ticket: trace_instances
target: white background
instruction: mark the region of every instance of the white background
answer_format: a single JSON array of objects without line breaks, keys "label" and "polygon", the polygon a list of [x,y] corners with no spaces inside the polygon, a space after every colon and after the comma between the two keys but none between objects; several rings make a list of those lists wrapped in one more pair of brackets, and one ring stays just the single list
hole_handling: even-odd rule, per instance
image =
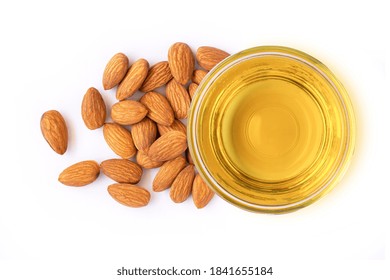
[{"label": "white background", "polygon": [[[120,279],[115,270],[122,267],[167,268],[172,266],[207,270],[212,266],[274,266],[274,276],[263,279],[379,279],[389,279],[389,201],[389,125],[390,115],[389,68],[390,56],[389,9],[383,1],[148,1],[134,1],[0,1],[0,61],[1,135],[0,156],[1,160],[0,203],[0,279]],[[254,214],[236,208],[216,197],[204,210],[197,210],[190,199],[179,206],[170,201],[168,192],[153,193],[149,207],[138,209],[126,208],[112,200],[105,189],[112,182],[102,174],[95,183],[83,188],[70,188],[57,183],[57,176],[65,167],[80,160],[93,159],[99,162],[115,156],[105,144],[101,130],[90,131],[84,126],[80,114],[81,99],[89,86],[102,90],[101,77],[106,61],[117,52],[125,52],[132,62],[142,56],[152,64],[167,59],[167,48],[176,41],[187,42],[193,50],[202,45],[217,46],[231,53],[259,45],[284,45],[305,51],[325,63],[341,80],[349,92],[356,110],[358,129],[357,146],[351,167],[337,188],[315,204],[291,214],[281,215]],[[55,154],[44,141],[38,126],[42,112],[54,108],[63,113],[69,128],[69,149],[63,157]],[[115,102],[114,91],[102,92],[108,107]],[[147,171],[140,184],[150,189],[152,173]],[[160,279],[145,276],[138,279]],[[210,279],[208,275],[196,279]]]}]

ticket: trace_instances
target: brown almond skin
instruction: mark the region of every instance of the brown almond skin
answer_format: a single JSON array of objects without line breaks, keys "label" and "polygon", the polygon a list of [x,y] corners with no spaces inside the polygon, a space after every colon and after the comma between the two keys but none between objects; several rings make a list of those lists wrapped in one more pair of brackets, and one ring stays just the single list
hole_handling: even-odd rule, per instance
[{"label": "brown almond skin", "polygon": [[108,186],[108,192],[112,198],[123,205],[136,208],[143,207],[149,203],[150,199],[150,193],[144,188],[130,184],[126,184],[116,183]]},{"label": "brown almond skin", "polygon": [[178,131],[183,133],[186,134],[186,130],[187,130],[185,125],[179,120],[175,119],[171,126],[165,126],[158,124],[157,125],[158,131],[160,135],[164,135],[166,133],[170,131]]},{"label": "brown almond skin", "polygon": [[199,65],[203,68],[207,70],[211,70],[214,66],[224,59],[230,55],[230,54],[220,49],[208,46],[202,46],[197,49],[196,56],[197,61]]},{"label": "brown almond skin", "polygon": [[88,129],[93,130],[99,128],[103,126],[106,118],[106,106],[104,101],[99,91],[95,87],[90,87],[85,94],[82,101],[81,112],[83,120]]},{"label": "brown almond skin", "polygon": [[116,103],[112,106],[111,111],[111,116],[114,122],[123,125],[131,125],[139,122],[144,119],[148,112],[147,108],[141,103],[137,101],[131,100],[124,100]]},{"label": "brown almond skin", "polygon": [[144,59],[139,59],[131,66],[126,75],[122,81],[117,88],[116,97],[119,100],[123,100],[131,96],[140,88],[144,81],[148,73],[149,67],[149,62]]},{"label": "brown almond skin", "polygon": [[146,117],[141,121],[137,123],[132,126],[132,131],[133,141],[136,147],[139,151],[147,152],[149,148],[156,139],[157,135],[157,127],[155,122],[150,119]]},{"label": "brown almond skin", "polygon": [[134,184],[139,182],[142,176],[143,170],[138,164],[126,159],[109,159],[101,162],[100,167],[102,172],[108,177],[119,183],[130,183]]},{"label": "brown almond skin", "polygon": [[194,67],[195,63],[194,56],[190,47],[186,44],[181,42],[177,42],[171,46],[168,52],[168,60],[170,69],[173,76],[180,84],[184,85],[190,80]]},{"label": "brown almond skin", "polygon": [[149,92],[166,84],[173,78],[171,71],[169,67],[169,63],[166,61],[161,61],[150,68],[147,76],[140,89],[143,92]]},{"label": "brown almond skin", "polygon": [[172,108],[177,119],[182,119],[187,118],[191,100],[189,95],[186,89],[174,79],[173,79],[167,84],[166,89],[166,96],[171,105]]},{"label": "brown almond skin", "polygon": [[154,121],[159,124],[169,126],[173,123],[174,119],[174,113],[172,108],[168,100],[162,95],[156,92],[148,92],[139,100],[148,110],[147,116]]},{"label": "brown almond skin", "polygon": [[99,165],[94,161],[90,160],[79,162],[70,166],[64,170],[62,172],[57,179],[63,184],[69,186],[79,187],[84,186],[91,183],[96,180],[99,175],[100,171]]},{"label": "brown almond skin", "polygon": [[198,84],[194,83],[191,83],[189,86],[188,90],[191,100],[192,100],[196,91],[198,87]]},{"label": "brown almond skin", "polygon": [[122,81],[125,76],[129,66],[129,60],[127,56],[125,54],[121,53],[117,53],[110,59],[105,68],[103,75],[103,87],[106,91],[107,90],[111,89],[116,86]]},{"label": "brown almond skin", "polygon": [[198,209],[200,209],[206,206],[213,197],[214,196],[214,192],[209,188],[200,176],[201,175],[197,174],[193,182],[192,193],[193,200],[195,205]]},{"label": "brown almond skin", "polygon": [[187,148],[187,139],[186,134],[176,131],[170,131],[163,135],[154,142],[149,148],[148,155],[152,160],[157,161],[167,161],[175,158],[183,153]]},{"label": "brown almond skin", "polygon": [[208,72],[203,70],[197,69],[198,70],[194,70],[193,74],[191,79],[193,83],[200,84],[201,82],[207,74]]},{"label": "brown almond skin", "polygon": [[68,133],[66,124],[64,119],[58,111],[54,110],[49,110],[42,115],[40,122],[40,126],[42,134],[45,139],[52,149],[57,153],[61,155],[65,153],[67,149],[68,143]]},{"label": "brown almond skin", "polygon": [[190,196],[195,175],[195,170],[193,165],[189,165],[183,169],[177,176],[172,184],[171,188],[170,189],[170,197],[173,202],[177,203],[181,203],[183,202]]},{"label": "brown almond skin", "polygon": [[148,154],[140,150],[140,151],[137,152],[136,159],[137,163],[144,168],[149,169],[156,168],[162,166],[164,162],[162,161],[156,161],[151,159],[148,155]]},{"label": "brown almond skin", "polygon": [[164,163],[157,173],[153,181],[153,191],[158,192],[160,192],[170,187],[177,176],[180,172],[182,170],[183,170],[186,165],[186,161],[184,157],[180,156],[176,158],[171,160]]},{"label": "brown almond skin", "polygon": [[106,123],[103,127],[103,134],[106,141],[109,146],[113,151],[115,153],[122,158],[127,159],[135,155],[136,149],[133,142],[131,133],[125,128],[115,123]]}]

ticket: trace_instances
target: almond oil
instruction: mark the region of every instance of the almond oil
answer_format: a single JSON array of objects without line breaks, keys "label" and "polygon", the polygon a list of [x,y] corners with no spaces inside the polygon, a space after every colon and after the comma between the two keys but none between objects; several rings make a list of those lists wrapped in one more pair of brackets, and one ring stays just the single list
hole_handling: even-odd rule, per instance
[{"label": "almond oil", "polygon": [[195,163],[207,183],[222,197],[238,206],[255,211],[276,212],[286,212],[305,206],[329,191],[344,171],[353,151],[354,141],[354,119],[351,104],[343,87],[328,69],[317,60],[299,51],[281,47],[262,47],[248,50],[228,58],[209,73],[198,89],[191,108],[189,123],[189,144]]}]

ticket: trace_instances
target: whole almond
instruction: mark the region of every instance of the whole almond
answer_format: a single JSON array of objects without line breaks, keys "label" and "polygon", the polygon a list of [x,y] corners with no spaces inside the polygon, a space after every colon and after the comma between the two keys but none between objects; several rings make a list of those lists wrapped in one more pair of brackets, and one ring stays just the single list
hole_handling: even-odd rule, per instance
[{"label": "whole almond", "polygon": [[189,86],[188,90],[189,92],[190,98],[193,99],[195,93],[198,87],[198,84],[194,83],[191,83]]},{"label": "whole almond", "polygon": [[136,159],[137,163],[144,168],[149,169],[156,168],[162,166],[164,162],[162,161],[156,161],[151,159],[148,155],[148,154],[140,150],[140,151],[137,152]]},{"label": "whole almond", "polygon": [[109,159],[101,162],[100,167],[103,173],[110,178],[119,183],[137,183],[140,181],[143,172],[141,167],[138,164],[126,159]]},{"label": "whole almond", "polygon": [[82,118],[87,128],[93,130],[99,128],[104,124],[106,116],[106,106],[102,97],[99,91],[95,87],[90,87],[85,94],[83,98],[82,103],[81,110]]},{"label": "whole almond", "polygon": [[196,53],[196,58],[199,65],[203,68],[207,70],[211,70],[214,66],[224,59],[230,55],[230,54],[220,49],[208,46],[201,46],[203,47],[199,47]]},{"label": "whole almond", "polygon": [[117,88],[116,97],[119,100],[123,100],[131,96],[140,88],[144,81],[148,73],[149,66],[148,62],[144,59],[139,59],[131,66],[126,75],[122,81]]},{"label": "whole almond", "polygon": [[149,191],[144,188],[130,184],[126,184],[116,183],[108,186],[108,192],[114,200],[126,206],[133,207],[137,208],[145,206],[149,203],[150,199],[150,195]]},{"label": "whole almond", "polygon": [[77,187],[84,186],[91,183],[96,180],[100,172],[99,165],[94,161],[90,160],[86,161],[79,162],[70,166],[64,170],[62,172],[57,179],[63,184],[69,186],[73,186]]},{"label": "whole almond", "polygon": [[128,69],[129,63],[128,57],[125,54],[121,53],[117,53],[110,59],[105,68],[103,75],[103,87],[105,90],[109,90],[117,85],[122,81],[125,76]]},{"label": "whole almond", "polygon": [[193,54],[189,46],[184,43],[179,42],[174,44],[170,47],[168,53],[168,60],[170,69],[173,76],[179,83],[184,85],[190,80],[194,67],[195,63]]},{"label": "whole almond", "polygon": [[186,166],[186,161],[183,156],[180,156],[176,158],[168,161],[164,163],[157,173],[154,179],[153,184],[153,190],[157,192],[163,191],[164,190],[170,187],[173,182],[182,169]]},{"label": "whole almond", "polygon": [[112,106],[111,111],[111,116],[114,122],[123,125],[129,125],[137,123],[141,121],[147,115],[148,111],[146,107],[141,103],[137,101],[131,100],[124,100],[116,103]]},{"label": "whole almond", "polygon": [[193,200],[195,205],[198,209],[205,207],[213,197],[214,196],[214,192],[209,188],[200,176],[201,175],[197,174],[193,182],[192,193]]},{"label": "whole almond", "polygon": [[136,149],[133,142],[131,133],[125,128],[115,123],[106,123],[103,127],[103,134],[106,141],[109,146],[114,152],[121,157],[127,159],[135,155]]},{"label": "whole almond", "polygon": [[169,63],[167,61],[163,61],[154,65],[150,68],[147,76],[140,89],[140,90],[144,92],[148,92],[160,87],[166,84],[171,80],[173,76],[172,77],[171,71],[169,67]]},{"label": "whole almond", "polygon": [[45,139],[52,149],[57,153],[62,155],[66,152],[68,143],[68,133],[66,124],[64,119],[58,111],[54,110],[51,110],[44,113],[41,118],[40,122],[40,126],[42,134]]},{"label": "whole almond", "polygon": [[182,119],[187,118],[189,108],[190,104],[190,98],[188,93],[184,86],[180,84],[174,79],[173,79],[167,84],[166,89],[166,96],[171,105],[172,108],[177,119]]},{"label": "whole almond", "polygon": [[139,101],[149,110],[147,116],[154,121],[159,124],[168,126],[172,124],[174,120],[174,113],[171,106],[166,98],[162,95],[156,92],[149,92],[144,95]]},{"label": "whole almond", "polygon": [[186,134],[186,126],[179,120],[175,119],[171,126],[165,126],[158,124],[157,125],[158,131],[160,135],[164,135],[166,133],[170,131],[179,131],[185,134]]},{"label": "whole almond", "polygon": [[193,182],[195,175],[194,165],[189,165],[183,169],[177,176],[172,184],[172,185],[170,189],[170,199],[176,203],[180,203],[183,202],[188,198],[191,193]]},{"label": "whole almond", "polygon": [[193,83],[200,84],[201,82],[207,74],[208,72],[203,70],[197,69],[198,70],[194,70],[193,74],[191,79]]},{"label": "whole almond", "polygon": [[152,143],[156,140],[157,134],[157,130],[156,123],[150,119],[146,117],[141,121],[137,123],[132,126],[132,131],[133,141],[137,149],[144,152],[147,152]]},{"label": "whole almond", "polygon": [[152,160],[157,161],[166,161],[175,158],[184,152],[187,148],[187,141],[186,134],[178,131],[170,131],[163,135],[154,142],[149,148],[148,155]]}]

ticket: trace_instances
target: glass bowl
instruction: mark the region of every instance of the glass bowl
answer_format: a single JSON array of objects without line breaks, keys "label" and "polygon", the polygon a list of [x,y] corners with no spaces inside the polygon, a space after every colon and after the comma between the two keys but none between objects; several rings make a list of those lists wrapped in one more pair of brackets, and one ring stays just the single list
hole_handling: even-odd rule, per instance
[{"label": "glass bowl", "polygon": [[188,142],[191,155],[201,177],[219,196],[236,206],[255,212],[282,213],[293,211],[313,203],[332,189],[345,173],[353,154],[355,143],[355,120],[351,102],[345,89],[332,72],[323,64],[306,53],[290,48],[278,46],[262,46],[245,50],[230,56],[221,62],[208,73],[199,86],[192,100],[188,122]]}]

